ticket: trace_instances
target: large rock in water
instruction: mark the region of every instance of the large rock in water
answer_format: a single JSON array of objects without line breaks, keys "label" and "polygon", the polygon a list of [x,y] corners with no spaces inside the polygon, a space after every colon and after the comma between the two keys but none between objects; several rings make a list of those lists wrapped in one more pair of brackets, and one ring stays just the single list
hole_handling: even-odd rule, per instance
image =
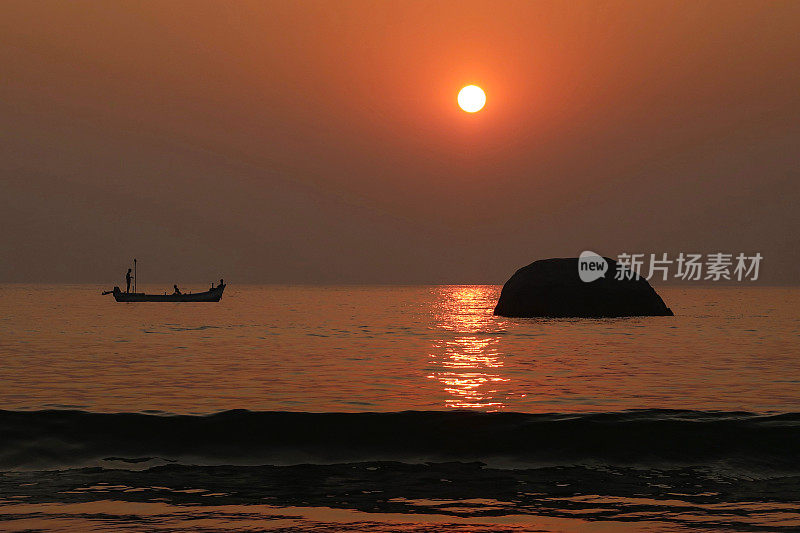
[{"label": "large rock in water", "polygon": [[645,278],[616,280],[617,262],[605,257],[608,267],[605,276],[590,282],[580,280],[577,258],[555,258],[537,261],[518,270],[504,285],[493,314],[508,317],[587,317],[672,316],[673,312],[667,306]]}]

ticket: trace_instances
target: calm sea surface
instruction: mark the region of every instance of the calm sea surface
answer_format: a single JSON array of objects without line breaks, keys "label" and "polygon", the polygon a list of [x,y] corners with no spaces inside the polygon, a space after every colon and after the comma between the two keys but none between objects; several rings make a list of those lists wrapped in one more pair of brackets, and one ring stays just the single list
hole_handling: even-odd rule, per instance
[{"label": "calm sea surface", "polygon": [[658,291],[677,316],[594,320],[509,319],[491,316],[500,286],[230,286],[219,304],[117,304],[96,286],[0,285],[0,516],[0,528],[171,530],[368,531],[542,531],[683,531],[698,527],[721,531],[753,530],[785,531],[800,529],[800,288],[665,288]]},{"label": "calm sea surface", "polygon": [[230,409],[330,412],[424,410],[460,408],[525,412],[578,412],[652,408],[800,412],[800,372],[797,355],[800,332],[800,289],[663,289],[659,291],[678,316],[595,320],[509,319],[491,316],[500,286],[366,287],[244,287],[232,285],[219,304],[117,304],[96,287],[5,286],[0,289],[0,402],[5,409],[75,408],[96,412],[141,411],[204,414]]}]

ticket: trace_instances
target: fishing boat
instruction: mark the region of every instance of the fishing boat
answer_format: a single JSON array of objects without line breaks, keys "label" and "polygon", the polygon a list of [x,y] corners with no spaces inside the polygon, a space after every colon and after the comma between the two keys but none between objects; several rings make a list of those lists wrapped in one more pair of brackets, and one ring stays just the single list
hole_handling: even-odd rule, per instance
[{"label": "fishing boat", "polygon": [[204,292],[194,293],[160,294],[150,294],[134,292],[124,292],[115,286],[113,290],[103,292],[104,295],[111,294],[117,302],[218,302],[221,298],[226,285],[223,284]]},{"label": "fishing boat", "polygon": [[[123,292],[117,285],[111,291],[103,291],[103,295],[112,294],[116,302],[219,302],[226,286],[222,278],[217,288],[212,284],[211,288],[207,291],[196,293],[183,293],[179,291],[177,285],[175,285],[175,292],[171,294],[152,294],[140,293],[136,291],[136,284],[138,276],[137,263],[137,259],[133,258],[134,269],[128,269],[127,280],[127,290]],[[133,292],[130,291],[131,279],[133,280]],[[130,276],[131,270],[135,273]]]}]

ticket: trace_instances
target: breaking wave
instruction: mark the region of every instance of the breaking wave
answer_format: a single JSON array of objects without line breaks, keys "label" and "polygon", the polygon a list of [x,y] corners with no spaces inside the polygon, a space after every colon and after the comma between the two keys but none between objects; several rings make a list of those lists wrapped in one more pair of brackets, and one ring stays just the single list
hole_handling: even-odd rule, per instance
[{"label": "breaking wave", "polygon": [[15,470],[101,466],[109,461],[132,465],[157,459],[167,463],[210,465],[257,465],[322,464],[371,461],[423,462],[475,461],[511,467],[554,465],[605,465],[636,466],[724,464],[745,469],[795,472],[800,451],[800,413],[765,415],[742,412],[710,412],[679,410],[648,410],[587,414],[534,414],[455,411],[443,412],[341,413],[265,412],[234,410],[208,415],[163,415],[132,413],[104,414],[70,410],[43,411],[0,411],[0,470]]}]

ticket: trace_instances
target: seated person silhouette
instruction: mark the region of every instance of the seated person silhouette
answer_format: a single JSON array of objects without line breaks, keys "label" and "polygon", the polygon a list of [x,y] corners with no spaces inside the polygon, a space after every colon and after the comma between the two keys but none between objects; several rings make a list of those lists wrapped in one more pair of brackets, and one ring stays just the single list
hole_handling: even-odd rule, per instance
[{"label": "seated person silhouette", "polygon": [[221,279],[219,281],[218,289],[222,289],[225,286],[224,281],[225,280]]},{"label": "seated person silhouette", "polygon": [[172,293],[176,295],[180,295],[182,294],[177,285],[174,285],[174,293]]}]

